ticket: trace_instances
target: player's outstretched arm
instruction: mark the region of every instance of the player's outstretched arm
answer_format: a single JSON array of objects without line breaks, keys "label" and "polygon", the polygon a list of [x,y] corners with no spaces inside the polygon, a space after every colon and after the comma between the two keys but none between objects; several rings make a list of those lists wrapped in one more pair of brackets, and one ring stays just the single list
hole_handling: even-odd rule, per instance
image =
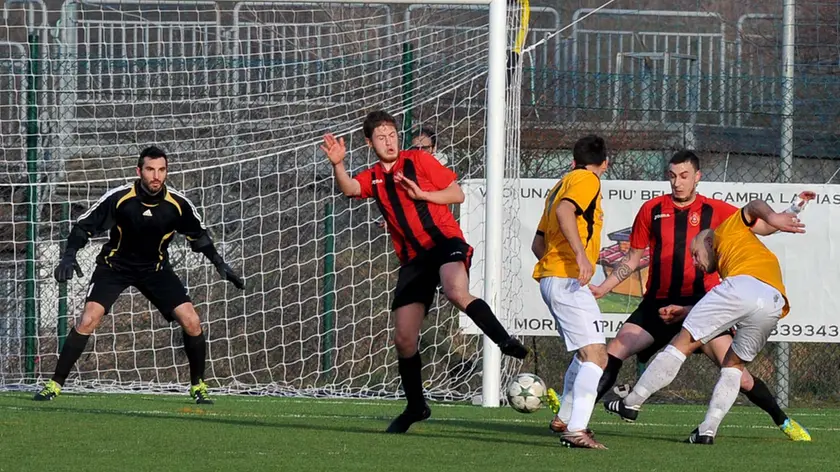
[{"label": "player's outstretched arm", "polygon": [[346,146],[343,138],[336,139],[334,135],[327,133],[324,137],[324,143],[320,147],[322,151],[326,154],[333,167],[335,179],[340,189],[345,196],[354,197],[361,195],[361,184],[350,176],[346,170],[343,162],[346,155]]},{"label": "player's outstretched arm", "polygon": [[190,244],[192,250],[203,254],[215,267],[220,276],[225,280],[229,281],[238,289],[244,289],[244,280],[237,274],[233,270],[224,260],[218,252],[199,214],[197,209],[193,204],[185,195],[175,192],[170,189],[170,193],[174,194],[177,199],[182,201],[181,205],[184,210],[176,230],[185,236]]},{"label": "player's outstretched arm", "polygon": [[644,253],[643,249],[630,248],[627,254],[621,260],[615,269],[602,284],[595,286],[591,286],[590,288],[595,298],[600,298],[611,291],[622,282],[628,278],[636,271],[640,264]]},{"label": "player's outstretched arm", "polygon": [[[815,192],[809,191],[802,191],[794,200],[789,208],[784,212],[790,214],[797,215],[804,209],[808,202],[816,198]],[[778,232],[779,230],[760,218],[751,229],[753,233],[762,236],[767,236]]]},{"label": "player's outstretched arm", "polygon": [[442,190],[428,192],[426,200],[432,203],[447,205],[452,204],[462,204],[465,200],[465,195],[459,184],[456,182],[452,182],[449,186]]},{"label": "player's outstretched arm", "polygon": [[116,202],[129,190],[126,186],[113,189],[105,194],[84,213],[80,217],[73,226],[67,240],[63,254],[54,272],[54,277],[59,283],[63,283],[73,278],[74,273],[80,277],[84,275],[76,259],[77,252],[87,245],[90,237],[111,229],[115,223],[114,215],[116,210]]},{"label": "player's outstretched arm", "polygon": [[579,270],[579,274],[578,279],[581,285],[586,285],[594,274],[594,268],[586,257],[585,248],[579,234],[576,219],[576,208],[574,204],[567,200],[562,200],[556,205],[555,214],[558,220],[560,230],[575,255]]},{"label": "player's outstretched arm", "polygon": [[786,212],[780,213],[776,212],[763,200],[758,199],[750,202],[742,209],[742,214],[747,225],[754,226],[758,220],[762,220],[772,227],[780,231],[794,233],[805,233],[804,224],[800,222],[796,215]]}]

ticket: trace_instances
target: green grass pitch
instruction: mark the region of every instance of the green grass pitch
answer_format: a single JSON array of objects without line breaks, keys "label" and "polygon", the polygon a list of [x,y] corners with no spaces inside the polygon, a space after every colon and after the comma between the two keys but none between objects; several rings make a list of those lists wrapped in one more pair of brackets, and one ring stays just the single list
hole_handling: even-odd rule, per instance
[{"label": "green grass pitch", "polygon": [[733,470],[740,472],[783,470],[837,470],[840,430],[838,410],[798,409],[789,412],[813,434],[812,443],[792,443],[774,426],[767,415],[753,407],[735,407],[724,422],[714,446],[687,445],[681,442],[702,419],[705,406],[647,405],[636,424],[623,423],[597,406],[591,425],[598,439],[610,448],[606,451],[564,449],[547,428],[551,415],[546,408],[532,414],[520,414],[509,408],[489,409],[462,404],[434,404],[431,420],[415,425],[407,435],[387,435],[382,432],[391,418],[402,410],[403,401],[323,400],[264,397],[216,396],[216,405],[199,408],[185,396],[159,395],[100,395],[64,394],[51,403],[34,403],[29,393],[0,394],[0,471],[37,470],[121,471],[252,471],[275,470],[308,471],[336,470],[499,471],[688,471]]},{"label": "green grass pitch", "polygon": [[603,313],[632,313],[636,308],[641,300],[641,298],[611,293],[607,293],[604,297],[598,300],[599,307]]}]

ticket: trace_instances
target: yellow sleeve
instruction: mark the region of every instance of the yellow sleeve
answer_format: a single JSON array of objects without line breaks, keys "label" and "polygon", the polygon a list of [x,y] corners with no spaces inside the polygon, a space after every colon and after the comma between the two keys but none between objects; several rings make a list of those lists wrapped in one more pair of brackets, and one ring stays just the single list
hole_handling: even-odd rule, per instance
[{"label": "yellow sleeve", "polygon": [[565,200],[574,204],[576,208],[576,213],[581,214],[587,208],[597,196],[600,190],[600,180],[594,173],[584,170],[578,170],[568,175],[569,181],[566,183],[564,191],[558,196],[559,200]]}]

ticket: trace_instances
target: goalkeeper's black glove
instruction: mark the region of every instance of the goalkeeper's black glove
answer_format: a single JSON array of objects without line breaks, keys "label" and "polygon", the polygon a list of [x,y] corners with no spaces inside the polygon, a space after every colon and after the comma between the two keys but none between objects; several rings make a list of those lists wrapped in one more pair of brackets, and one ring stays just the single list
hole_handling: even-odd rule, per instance
[{"label": "goalkeeper's black glove", "polygon": [[72,280],[74,272],[77,276],[82,277],[83,273],[76,259],[76,251],[67,250],[54,271],[54,277],[58,283],[64,283],[71,279]]},{"label": "goalkeeper's black glove", "polygon": [[225,262],[221,256],[217,253],[211,259],[211,260],[220,276],[225,280],[230,281],[237,288],[241,290],[246,286],[242,278],[236,274],[230,266]]}]

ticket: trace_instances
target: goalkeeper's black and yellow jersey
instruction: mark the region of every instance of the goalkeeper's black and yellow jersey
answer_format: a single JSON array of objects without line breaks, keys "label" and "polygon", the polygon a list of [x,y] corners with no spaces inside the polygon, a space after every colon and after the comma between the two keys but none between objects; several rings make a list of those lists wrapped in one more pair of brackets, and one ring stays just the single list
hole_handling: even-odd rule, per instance
[{"label": "goalkeeper's black and yellow jersey", "polygon": [[66,251],[74,254],[87,244],[89,238],[110,230],[110,237],[97,257],[97,263],[106,265],[116,270],[135,271],[158,271],[169,267],[168,246],[177,232],[183,234],[191,244],[193,251],[202,252],[209,256],[216,252],[208,233],[196,208],[185,195],[163,186],[154,196],[148,193],[138,180],[133,183],[110,190],[79,218],[72,229],[68,239]]}]

